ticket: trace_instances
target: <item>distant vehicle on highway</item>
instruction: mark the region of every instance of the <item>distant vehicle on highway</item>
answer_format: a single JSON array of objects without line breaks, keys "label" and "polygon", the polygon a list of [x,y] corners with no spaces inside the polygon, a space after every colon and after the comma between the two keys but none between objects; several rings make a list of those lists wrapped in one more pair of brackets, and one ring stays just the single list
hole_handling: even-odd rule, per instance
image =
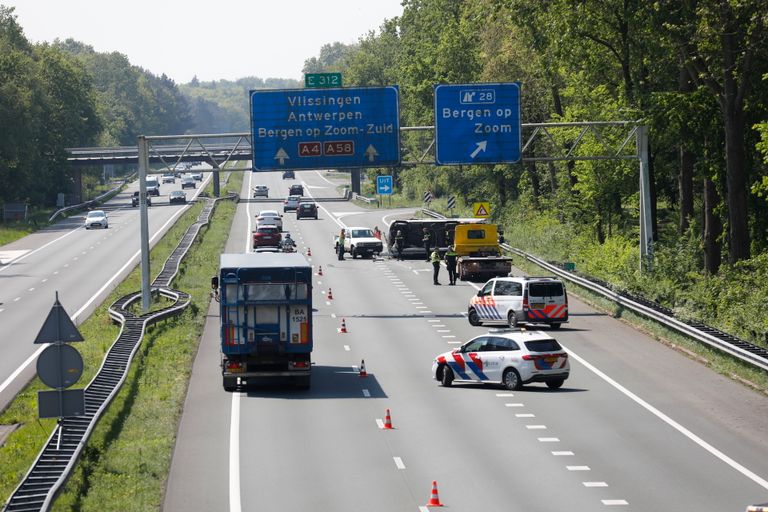
[{"label": "distant vehicle on highway", "polygon": [[259,247],[268,246],[279,247],[282,237],[280,231],[273,225],[259,225],[252,234],[252,248],[255,249]]},{"label": "distant vehicle on highway", "polygon": [[295,179],[295,174],[293,170],[285,170],[282,175],[282,179]]},{"label": "distant vehicle on highway", "polygon": [[[139,191],[135,191],[132,196],[131,198],[132,206],[135,207],[139,206],[140,202],[140,193]],[[151,206],[151,197],[147,194],[146,201],[147,206]]]},{"label": "distant vehicle on highway", "polygon": [[289,195],[293,195],[302,196],[304,193],[304,189],[302,185],[298,184],[293,184],[289,189]]},{"label": "distant vehicle on highway", "polygon": [[101,228],[108,229],[108,220],[106,212],[102,210],[91,210],[86,216],[84,223],[85,229]]},{"label": "distant vehicle on highway", "polygon": [[273,225],[277,227],[281,232],[283,229],[283,223],[282,218],[279,213],[275,210],[263,210],[257,215],[256,219],[257,225]]},{"label": "distant vehicle on highway", "polygon": [[176,177],[172,174],[164,174],[161,179],[162,183],[175,183],[175,181]]},{"label": "distant vehicle on highway", "polygon": [[181,183],[181,187],[182,189],[187,188],[191,188],[195,189],[196,185],[195,180],[191,177],[183,177]]},{"label": "distant vehicle on highway", "polygon": [[300,201],[296,211],[296,216],[297,220],[305,217],[310,218],[318,219],[318,212],[317,203],[310,201]]},{"label": "distant vehicle on highway", "polygon": [[160,196],[160,184],[158,180],[157,176],[146,176],[146,186],[147,194],[149,195]]},{"label": "distant vehicle on highway", "polygon": [[299,195],[289,195],[284,201],[283,208],[284,212],[291,211],[295,211],[298,207],[301,196]]},{"label": "distant vehicle on highway", "polygon": [[268,198],[269,188],[265,185],[256,185],[253,189],[253,196],[254,198],[259,197],[263,197]]},{"label": "distant vehicle on highway", "polygon": [[169,204],[178,203],[186,204],[186,193],[181,190],[175,190],[170,192],[169,197]]},{"label": "distant vehicle on highway", "polygon": [[451,386],[454,381],[490,384],[500,384],[510,390],[518,390],[525,384],[535,382],[544,382],[551,389],[560,388],[569,376],[570,370],[568,355],[556,339],[541,331],[508,330],[491,330],[486,334],[473,338],[457,349],[440,354],[433,360],[432,369],[433,378],[446,387]]},{"label": "distant vehicle on highway", "polygon": [[196,172],[190,174],[192,178],[198,181],[202,181],[203,177],[203,173],[201,172]]}]

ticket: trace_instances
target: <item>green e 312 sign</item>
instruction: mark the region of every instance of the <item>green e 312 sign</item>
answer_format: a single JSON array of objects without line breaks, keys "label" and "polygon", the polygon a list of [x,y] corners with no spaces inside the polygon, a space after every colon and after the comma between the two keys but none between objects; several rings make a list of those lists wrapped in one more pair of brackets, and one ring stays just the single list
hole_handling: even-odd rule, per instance
[{"label": "green e 312 sign", "polygon": [[305,87],[310,88],[319,88],[342,87],[342,73],[307,73],[305,76]]}]

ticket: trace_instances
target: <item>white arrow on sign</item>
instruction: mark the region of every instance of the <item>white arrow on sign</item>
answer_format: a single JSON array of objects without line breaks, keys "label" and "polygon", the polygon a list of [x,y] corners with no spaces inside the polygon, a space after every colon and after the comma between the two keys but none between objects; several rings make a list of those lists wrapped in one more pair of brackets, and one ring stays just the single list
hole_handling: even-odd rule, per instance
[{"label": "white arrow on sign", "polygon": [[280,165],[284,165],[284,163],[285,159],[289,159],[290,158],[283,148],[281,147],[277,152],[274,158],[274,159],[278,159]]},{"label": "white arrow on sign", "polygon": [[485,151],[487,146],[487,141],[483,141],[476,143],[477,147],[470,155],[473,159],[477,156],[480,151]]},{"label": "white arrow on sign", "polygon": [[374,146],[372,144],[370,145],[369,145],[364,154],[368,159],[370,162],[374,162],[374,157],[379,155]]},{"label": "white arrow on sign", "polygon": [[389,191],[391,187],[389,185],[385,184],[384,184],[380,186],[380,189],[385,192],[387,192]]}]

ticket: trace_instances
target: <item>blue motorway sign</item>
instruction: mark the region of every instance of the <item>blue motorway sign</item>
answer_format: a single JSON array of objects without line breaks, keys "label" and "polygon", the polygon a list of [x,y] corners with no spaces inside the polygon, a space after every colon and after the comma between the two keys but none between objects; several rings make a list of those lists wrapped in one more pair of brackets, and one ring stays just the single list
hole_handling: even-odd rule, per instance
[{"label": "blue motorway sign", "polygon": [[272,90],[250,90],[251,125],[254,171],[293,169],[320,169],[354,167],[381,167],[398,165],[400,161],[399,134],[399,99],[397,86],[377,87]]},{"label": "blue motorway sign", "polygon": [[390,175],[378,175],[377,178],[377,189],[376,193],[380,195],[389,195],[393,194],[393,177]]},{"label": "blue motorway sign", "polygon": [[480,83],[476,84],[440,85],[435,86],[435,117],[436,163],[441,165],[513,163],[521,159],[520,83]]}]

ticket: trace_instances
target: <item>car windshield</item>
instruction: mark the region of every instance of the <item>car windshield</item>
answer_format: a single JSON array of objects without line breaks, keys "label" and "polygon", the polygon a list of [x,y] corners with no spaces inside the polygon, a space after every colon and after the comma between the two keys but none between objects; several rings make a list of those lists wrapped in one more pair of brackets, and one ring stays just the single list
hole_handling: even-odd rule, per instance
[{"label": "car windshield", "polygon": [[369,229],[356,229],[352,230],[352,237],[362,238],[363,237],[373,237],[372,231]]},{"label": "car windshield", "polygon": [[541,340],[526,341],[525,345],[528,350],[532,352],[549,352],[562,350],[562,348],[559,344],[555,339],[545,339]]},{"label": "car windshield", "polygon": [[182,196],[185,194],[181,191],[172,191],[170,195],[173,196]]},{"label": "car windshield", "polygon": [[275,211],[262,211],[259,216],[262,217],[278,217],[278,213]]},{"label": "car windshield", "polygon": [[548,297],[560,296],[564,295],[562,283],[558,282],[531,282],[529,285],[529,295],[535,297]]},{"label": "car windshield", "polygon": [[102,211],[92,211],[87,214],[88,219],[89,218],[101,217],[105,216],[104,212]]}]

